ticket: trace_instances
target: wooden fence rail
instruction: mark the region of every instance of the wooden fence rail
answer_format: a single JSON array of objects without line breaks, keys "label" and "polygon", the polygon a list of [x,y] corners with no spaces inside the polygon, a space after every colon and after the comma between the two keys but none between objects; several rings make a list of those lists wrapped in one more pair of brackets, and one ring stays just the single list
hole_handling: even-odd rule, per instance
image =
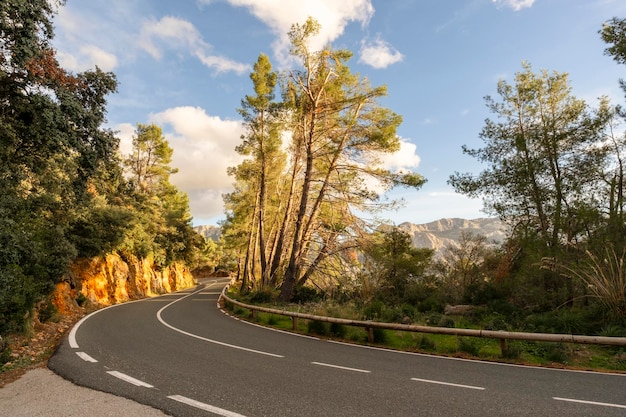
[{"label": "wooden fence rail", "polygon": [[319,316],[309,314],[250,305],[231,299],[226,295],[227,287],[225,287],[220,298],[226,302],[250,310],[253,316],[258,312],[262,312],[291,317],[293,329],[297,329],[299,319],[311,320],[365,328],[368,335],[368,340],[371,344],[374,340],[373,329],[397,330],[402,331],[435,334],[500,339],[501,354],[505,355],[507,350],[507,340],[518,340],[552,342],[622,346],[626,346],[626,337],[587,336],[583,335],[535,333],[455,328],[438,327],[369,321],[365,321]]}]

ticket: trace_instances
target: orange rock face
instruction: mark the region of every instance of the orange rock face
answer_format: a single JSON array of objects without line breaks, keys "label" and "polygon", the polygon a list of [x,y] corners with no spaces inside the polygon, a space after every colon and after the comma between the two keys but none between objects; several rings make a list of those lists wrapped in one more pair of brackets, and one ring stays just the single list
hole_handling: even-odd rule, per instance
[{"label": "orange rock face", "polygon": [[195,281],[189,270],[182,264],[174,264],[166,268],[158,270],[155,266],[152,258],[124,260],[117,254],[109,254],[105,256],[79,260],[73,264],[66,280],[57,285],[57,290],[53,297],[53,302],[61,313],[76,306],[75,298],[79,291],[93,303],[101,305],[109,305],[166,293],[194,286]]}]

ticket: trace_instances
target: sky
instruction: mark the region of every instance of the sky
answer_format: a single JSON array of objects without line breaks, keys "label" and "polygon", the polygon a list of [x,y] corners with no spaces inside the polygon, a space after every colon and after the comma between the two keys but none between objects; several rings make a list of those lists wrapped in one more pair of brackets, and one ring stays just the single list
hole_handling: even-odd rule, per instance
[{"label": "sky", "polygon": [[174,153],[172,166],[180,170],[170,181],[189,196],[194,225],[217,224],[224,219],[222,195],[231,191],[232,178],[225,171],[242,160],[235,150],[244,129],[237,111],[245,95],[254,93],[249,75],[260,52],[268,55],[277,71],[293,68],[288,52],[287,33],[293,23],[303,23],[310,15],[323,26],[316,44],[353,51],[350,68],[370,80],[373,86],[387,85],[389,95],[379,102],[404,118],[397,132],[402,150],[386,159],[387,167],[415,171],[428,180],[420,190],[396,189],[383,198],[403,200],[403,208],[378,214],[393,223],[425,223],[448,217],[471,219],[485,217],[481,200],[458,195],[446,182],[454,172],[478,173],[485,167],[462,152],[462,145],[479,149],[483,143],[478,136],[486,118],[494,118],[484,104],[487,95],[497,98],[497,82],[502,79],[512,84],[516,72],[522,71],[522,61],[528,61],[534,70],[568,72],[573,94],[595,108],[600,96],[608,96],[614,104],[625,103],[617,79],[626,78],[626,66],[621,66],[604,54],[605,46],[598,33],[604,22],[613,17],[626,18],[626,0],[207,0],[68,0],[55,17],[55,46],[61,66],[76,73],[97,67],[117,74],[119,92],[109,97],[106,127],[118,132],[121,153],[128,153],[137,122],[159,124]]}]

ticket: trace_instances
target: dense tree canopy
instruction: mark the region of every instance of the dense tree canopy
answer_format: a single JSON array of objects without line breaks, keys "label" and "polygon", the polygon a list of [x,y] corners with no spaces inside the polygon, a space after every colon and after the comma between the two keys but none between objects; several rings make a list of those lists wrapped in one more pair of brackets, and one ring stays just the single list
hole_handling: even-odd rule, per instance
[{"label": "dense tree canopy", "polygon": [[[117,91],[116,75],[95,69],[75,74],[60,67],[50,43],[53,36],[52,16],[61,2],[42,0],[7,0],[0,2],[0,334],[19,329],[36,302],[45,298],[76,258],[100,255],[119,248],[131,249],[127,252],[137,257],[152,252],[163,252],[162,265],[179,259],[190,260],[195,249],[202,244],[191,228],[187,197],[171,186],[165,176],[173,172],[168,166],[172,150],[166,144],[153,150],[161,166],[148,164],[147,171],[141,171],[141,185],[151,185],[155,176],[159,176],[161,188],[151,196],[153,205],[160,209],[144,212],[146,198],[126,182],[118,152],[118,140],[111,130],[105,129],[107,96]],[[142,239],[135,240],[136,225],[142,222],[153,229],[142,228]],[[145,251],[140,250],[142,240],[152,241]],[[139,142],[134,145],[136,153],[146,152]],[[144,125],[139,125],[138,138],[145,136]],[[146,213],[155,216],[146,220]],[[159,128],[149,127],[149,133]]]},{"label": "dense tree canopy", "polygon": [[[281,79],[283,102],[271,104],[276,77],[266,57],[261,55],[252,75],[256,96],[245,98],[242,112],[249,132],[239,150],[251,157],[233,170],[237,181],[235,191],[225,198],[230,216],[225,228],[234,232],[236,223],[244,228],[237,236],[244,237],[250,244],[247,248],[242,270],[245,284],[257,268],[264,284],[280,285],[282,300],[290,300],[297,288],[305,284],[326,264],[354,247],[356,239],[366,233],[366,224],[355,215],[355,210],[368,210],[378,205],[378,194],[367,186],[366,178],[374,178],[385,190],[398,184],[418,188],[425,182],[421,176],[411,173],[398,174],[378,167],[377,156],[399,150],[399,141],[395,131],[401,120],[400,116],[379,105],[377,101],[387,93],[385,87],[371,87],[366,79],[351,73],[347,63],[351,56],[350,51],[326,49],[314,52],[308,46],[310,39],[319,32],[319,24],[311,19],[302,25],[294,25],[289,35],[292,45],[292,54],[300,66],[286,72]],[[281,147],[280,138],[290,138]],[[269,203],[269,189],[273,198]]]}]

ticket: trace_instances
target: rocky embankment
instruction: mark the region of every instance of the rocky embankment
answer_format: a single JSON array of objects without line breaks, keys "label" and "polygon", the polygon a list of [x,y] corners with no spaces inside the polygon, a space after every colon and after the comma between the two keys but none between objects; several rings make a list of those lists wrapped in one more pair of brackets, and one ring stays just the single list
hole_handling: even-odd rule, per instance
[{"label": "rocky embankment", "polygon": [[40,320],[38,313],[29,318],[29,331],[9,336],[6,341],[10,349],[7,363],[0,366],[0,387],[16,379],[28,369],[41,365],[53,351],[65,333],[84,315],[98,308],[131,300],[149,297],[195,286],[195,281],[189,270],[183,264],[175,264],[166,268],[157,268],[151,258],[123,260],[118,254],[109,254],[105,256],[80,260],[73,264],[70,271],[56,287],[51,300],[57,311],[46,321]]},{"label": "rocky embankment", "polygon": [[109,305],[171,292],[193,286],[195,281],[191,273],[184,265],[176,263],[168,267],[160,269],[155,266],[152,258],[124,260],[118,254],[109,254],[105,256],[80,260],[74,263],[62,282],[58,283],[53,302],[60,313],[72,308],[76,301],[85,298],[95,305]]}]

